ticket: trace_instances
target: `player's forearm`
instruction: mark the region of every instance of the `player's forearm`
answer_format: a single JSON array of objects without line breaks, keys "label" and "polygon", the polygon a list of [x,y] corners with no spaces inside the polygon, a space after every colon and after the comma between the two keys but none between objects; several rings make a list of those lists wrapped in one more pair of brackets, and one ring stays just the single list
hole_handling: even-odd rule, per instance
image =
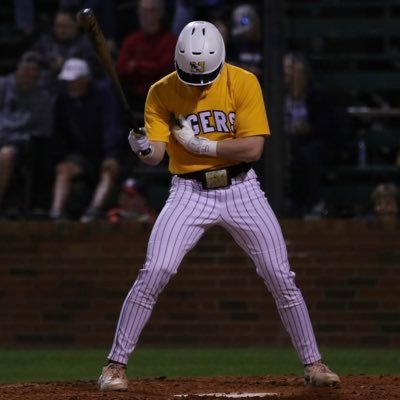
[{"label": "player's forearm", "polygon": [[185,149],[194,154],[201,154],[212,157],[224,158],[228,160],[235,160],[245,162],[251,162],[259,160],[263,152],[264,136],[253,136],[241,138],[218,141],[210,140],[205,137],[196,136],[190,123],[181,115],[179,115],[177,122],[172,128],[172,132],[175,138]]},{"label": "player's forearm", "polygon": [[230,140],[219,141],[217,145],[217,157],[245,162],[251,162],[259,160],[262,154],[264,146],[264,136],[253,136],[255,137],[241,138]]},{"label": "player's forearm", "polygon": [[130,145],[133,152],[146,164],[151,165],[155,165],[159,164],[162,160],[164,156],[166,147],[166,143],[161,142],[157,141],[150,141],[147,136],[144,128],[140,128],[139,133],[131,130],[128,136],[128,141]]},{"label": "player's forearm", "polygon": [[152,142],[154,141],[150,142],[152,148],[152,152],[147,156],[143,157],[139,157],[145,164],[154,166],[157,165],[163,160],[165,152],[166,145],[162,142]]}]

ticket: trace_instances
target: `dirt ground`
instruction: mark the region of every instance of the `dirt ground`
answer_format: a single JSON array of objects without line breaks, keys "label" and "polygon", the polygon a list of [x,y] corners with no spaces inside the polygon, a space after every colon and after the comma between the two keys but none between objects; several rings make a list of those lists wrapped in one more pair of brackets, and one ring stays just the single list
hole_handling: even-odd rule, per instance
[{"label": "dirt ground", "polygon": [[300,376],[287,376],[222,377],[214,378],[170,378],[162,377],[155,379],[131,380],[128,392],[99,392],[95,381],[77,381],[44,383],[6,384],[0,385],[0,400],[123,400],[127,399],[136,400],[181,399],[185,400],[218,399],[230,398],[234,396],[238,398],[293,400],[387,400],[400,399],[400,376],[369,376],[365,375],[353,376],[342,376],[342,383],[340,388],[319,388],[304,386]]}]

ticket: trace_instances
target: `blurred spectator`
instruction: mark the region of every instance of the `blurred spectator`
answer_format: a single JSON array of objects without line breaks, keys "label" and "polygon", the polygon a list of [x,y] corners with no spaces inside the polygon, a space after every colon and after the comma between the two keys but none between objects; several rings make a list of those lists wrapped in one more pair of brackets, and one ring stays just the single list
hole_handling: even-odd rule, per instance
[{"label": "blurred spectator", "polygon": [[14,10],[16,29],[20,32],[29,37],[33,34],[35,29],[34,22],[35,15],[34,11],[34,0],[14,0]]},{"label": "blurred spectator", "polygon": [[306,216],[320,216],[325,212],[324,203],[321,192],[323,175],[326,167],[334,153],[334,139],[339,137],[341,128],[337,114],[323,90],[314,83],[310,74],[309,65],[303,54],[299,53],[288,53],[284,56],[283,69],[285,85],[285,131],[288,136],[290,159],[290,197],[289,214],[295,217]]},{"label": "blurred spectator", "polygon": [[0,208],[17,167],[27,160],[31,160],[33,142],[49,138],[52,118],[52,103],[49,95],[39,87],[41,71],[41,58],[37,53],[27,52],[22,55],[17,66],[15,73],[0,78]]},{"label": "blurred spectator", "polygon": [[147,191],[144,183],[137,179],[131,178],[127,178],[123,183],[119,192],[117,202],[117,207],[109,210],[107,213],[107,220],[112,223],[120,223],[134,221],[139,222],[154,223],[156,216],[156,212],[148,205],[147,196]]},{"label": "blurred spectator", "polygon": [[375,187],[371,195],[373,206],[374,217],[382,221],[397,220],[399,216],[399,192],[398,188],[395,184],[391,183],[381,183]]},{"label": "blurred spectator", "polygon": [[66,91],[58,96],[55,106],[54,123],[54,154],[56,162],[56,173],[50,217],[56,220],[66,218],[67,203],[70,198],[73,182],[80,177],[91,187],[95,187],[90,203],[81,218],[81,222],[88,222],[99,218],[119,176],[120,166],[119,158],[122,147],[126,139],[121,122],[121,109],[109,80],[93,80],[87,63],[84,59],[71,58],[66,61],[58,78],[66,84]]},{"label": "blurred spectator", "polygon": [[75,13],[61,10],[55,14],[53,25],[53,30],[51,34],[44,33],[32,44],[32,50],[39,52],[42,56],[46,66],[46,69],[43,84],[49,91],[52,95],[56,95],[60,87],[57,77],[60,72],[65,60],[72,57],[84,58],[89,64],[92,71],[96,76],[101,76],[103,72],[96,55],[88,38],[80,32],[80,28],[77,22]]},{"label": "blurred spectator", "polygon": [[119,53],[117,63],[117,69],[123,85],[130,100],[133,110],[138,112],[143,113],[144,109],[144,103],[149,89],[151,85],[169,72],[175,70],[173,65],[176,39],[175,35],[163,26],[164,4],[162,0],[140,0],[138,4],[138,12],[140,29],[126,36],[123,40]]},{"label": "blurred spectator", "polygon": [[112,54],[116,53],[117,50],[116,45],[116,2],[111,0],[59,0],[59,10],[73,10],[77,12],[82,9],[89,8],[93,11],[106,40]]},{"label": "blurred spectator", "polygon": [[[173,17],[172,26],[172,30],[177,37],[181,31],[186,24],[195,19],[200,20],[207,20],[212,19],[211,15],[215,10],[220,9],[225,1],[221,0],[175,0],[175,9]],[[204,15],[204,10],[206,12]]]},{"label": "blurred spectator", "polygon": [[172,26],[172,30],[177,37],[181,31],[186,24],[191,21],[195,19],[196,7],[194,1],[186,0],[175,0],[175,10],[173,18]]},{"label": "blurred spectator", "polygon": [[228,62],[243,68],[255,74],[260,80],[262,75],[263,63],[261,36],[261,31],[259,15],[255,6],[248,4],[243,4],[236,7],[232,13],[232,26],[227,57]]},{"label": "blurred spectator", "polygon": [[212,18],[211,18],[210,22],[217,27],[217,28],[221,34],[224,40],[226,49],[229,45],[230,36],[229,33],[229,29],[226,23],[222,17],[217,15]]}]

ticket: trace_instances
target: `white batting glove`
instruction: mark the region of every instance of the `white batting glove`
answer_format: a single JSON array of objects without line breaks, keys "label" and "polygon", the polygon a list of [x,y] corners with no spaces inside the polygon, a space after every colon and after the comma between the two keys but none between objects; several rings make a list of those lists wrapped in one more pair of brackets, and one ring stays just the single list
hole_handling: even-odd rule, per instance
[{"label": "white batting glove", "polygon": [[175,125],[172,130],[175,137],[178,141],[180,143],[184,146],[185,146],[188,141],[195,137],[195,134],[188,121],[181,115],[179,115],[177,123]]},{"label": "white batting glove", "polygon": [[145,133],[146,133],[144,128],[140,128],[141,130],[144,134],[138,134],[131,130],[129,134],[128,139],[130,145],[133,152],[140,156],[144,153],[148,153],[149,156],[152,152],[153,151],[148,151],[152,149],[152,147],[149,140]]},{"label": "white batting glove", "polygon": [[216,156],[217,141],[211,141],[205,138],[195,136],[194,132],[189,123],[184,117],[180,115],[178,120],[180,125],[175,125],[172,129],[173,135],[182,146],[187,150],[193,153],[198,154],[204,154],[210,156]]}]

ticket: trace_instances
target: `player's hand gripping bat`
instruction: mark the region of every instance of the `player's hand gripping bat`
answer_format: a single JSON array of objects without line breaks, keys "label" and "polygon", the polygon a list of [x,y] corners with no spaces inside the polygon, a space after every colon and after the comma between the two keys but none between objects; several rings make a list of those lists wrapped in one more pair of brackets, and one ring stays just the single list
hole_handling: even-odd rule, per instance
[{"label": "player's hand gripping bat", "polygon": [[[107,72],[111,79],[121,101],[124,110],[129,118],[132,129],[131,134],[138,135],[145,135],[144,130],[139,127],[122,88],[119,78],[114,65],[114,62],[108,49],[106,41],[98,23],[97,19],[91,8],[81,9],[77,14],[77,20],[79,24],[87,34],[90,40],[99,60]],[[150,148],[140,153],[144,156],[150,153],[151,149]]]}]

